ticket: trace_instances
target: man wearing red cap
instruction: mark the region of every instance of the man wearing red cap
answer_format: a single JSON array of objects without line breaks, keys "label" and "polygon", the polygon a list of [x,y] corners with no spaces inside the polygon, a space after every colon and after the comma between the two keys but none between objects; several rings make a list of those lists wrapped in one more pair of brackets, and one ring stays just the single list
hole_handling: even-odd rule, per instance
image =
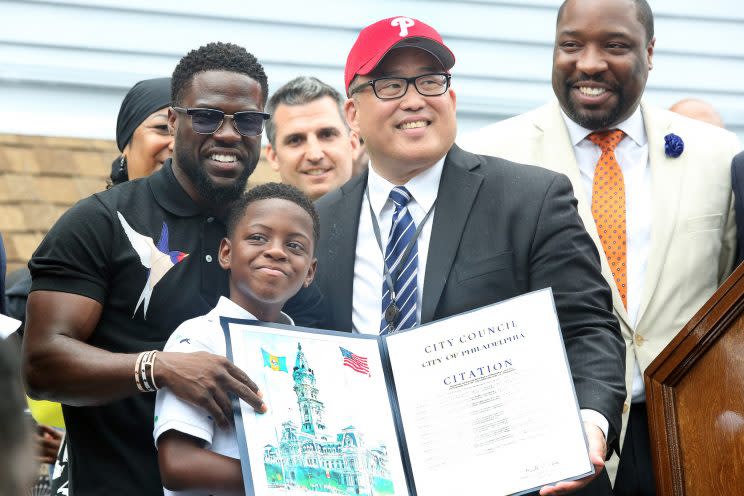
[{"label": "man wearing red cap", "polygon": [[463,312],[535,290],[551,286],[590,446],[591,458],[600,476],[543,488],[541,494],[562,494],[582,488],[582,494],[611,494],[608,477],[602,470],[608,447],[616,449],[624,396],[624,351],[617,320],[612,314],[610,288],[601,276],[598,254],[579,218],[569,180],[563,175],[463,151],[453,144],[456,133],[456,96],[450,85],[455,57],[434,29],[414,18],[398,17],[381,20],[362,30],[348,57],[345,72],[347,121],[366,143],[370,162],[369,170],[317,202],[322,228],[317,253],[319,261],[317,281],[331,305],[325,325],[334,329],[376,334],[396,331]]}]

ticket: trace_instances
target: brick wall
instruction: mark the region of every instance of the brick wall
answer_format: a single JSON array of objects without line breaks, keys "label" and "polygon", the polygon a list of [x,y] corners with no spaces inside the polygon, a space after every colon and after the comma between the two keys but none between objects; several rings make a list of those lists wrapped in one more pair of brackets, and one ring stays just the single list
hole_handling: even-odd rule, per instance
[{"label": "brick wall", "polygon": [[[104,189],[112,160],[119,154],[114,141],[13,135],[0,135],[0,231],[3,237],[8,258],[8,273],[25,265],[44,235],[63,212],[79,200]],[[249,186],[279,179],[262,157],[256,172],[252,175]]]}]

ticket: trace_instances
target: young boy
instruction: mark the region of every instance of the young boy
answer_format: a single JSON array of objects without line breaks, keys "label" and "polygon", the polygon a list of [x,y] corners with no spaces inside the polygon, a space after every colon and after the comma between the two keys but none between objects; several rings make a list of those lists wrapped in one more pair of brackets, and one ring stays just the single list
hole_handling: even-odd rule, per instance
[{"label": "young boy", "polygon": [[[187,352],[205,351],[217,355],[226,356],[225,341],[218,317],[223,316],[292,324],[291,318],[281,312],[284,303],[304,285],[309,285],[315,275],[316,265],[314,249],[319,233],[318,216],[310,200],[296,188],[285,184],[269,183],[252,189],[236,202],[227,221],[227,235],[221,242],[218,254],[221,267],[229,271],[230,299],[222,297],[215,308],[206,315],[188,320],[179,326],[167,342],[164,351]],[[166,496],[244,494],[236,434],[232,425],[227,429],[219,428],[204,409],[182,401],[165,387],[157,393],[154,434],[161,474]]]}]

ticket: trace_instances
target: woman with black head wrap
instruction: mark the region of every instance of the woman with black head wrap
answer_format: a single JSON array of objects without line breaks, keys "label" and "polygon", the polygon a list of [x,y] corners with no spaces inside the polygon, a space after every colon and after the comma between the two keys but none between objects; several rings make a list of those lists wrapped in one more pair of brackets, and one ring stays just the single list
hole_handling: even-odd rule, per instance
[{"label": "woman with black head wrap", "polygon": [[[123,100],[117,117],[116,140],[121,154],[112,163],[111,174],[106,187],[108,188],[131,179],[148,176],[160,167],[172,155],[173,139],[168,130],[167,123],[168,108],[171,101],[171,77],[144,80],[137,83],[128,91]],[[14,282],[6,288],[6,314],[25,323],[25,307],[31,284],[31,277],[26,267],[11,275]]]},{"label": "woman with black head wrap", "polygon": [[112,164],[110,185],[115,185],[128,180],[147,176],[161,167],[164,162],[172,153],[173,137],[169,134],[167,126],[167,109],[170,105],[170,78],[158,78],[140,81],[131,88],[122,102],[117,120],[116,142],[121,154]]}]

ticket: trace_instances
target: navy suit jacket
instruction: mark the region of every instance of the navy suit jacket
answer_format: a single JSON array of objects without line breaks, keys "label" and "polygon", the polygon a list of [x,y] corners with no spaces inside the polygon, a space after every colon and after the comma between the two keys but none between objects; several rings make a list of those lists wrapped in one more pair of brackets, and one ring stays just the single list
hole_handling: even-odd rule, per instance
[{"label": "navy suit jacket", "polygon": [[[434,215],[422,299],[421,322],[426,323],[546,287],[552,288],[580,407],[599,411],[609,420],[608,446],[616,448],[625,393],[625,348],[616,318],[613,314],[610,289],[601,274],[599,256],[579,217],[568,177],[541,168],[516,164],[496,158],[471,154],[453,145],[445,159]],[[367,178],[366,172],[315,202],[321,221],[321,236],[316,252],[318,263],[316,281],[328,304],[323,327],[340,330],[351,330],[354,267],[358,225]]]},{"label": "navy suit jacket", "polygon": [[744,259],[744,151],[733,157],[731,169],[732,181],[732,187],[734,195],[735,209],[735,215],[737,230],[737,254],[735,264],[737,267]]}]

